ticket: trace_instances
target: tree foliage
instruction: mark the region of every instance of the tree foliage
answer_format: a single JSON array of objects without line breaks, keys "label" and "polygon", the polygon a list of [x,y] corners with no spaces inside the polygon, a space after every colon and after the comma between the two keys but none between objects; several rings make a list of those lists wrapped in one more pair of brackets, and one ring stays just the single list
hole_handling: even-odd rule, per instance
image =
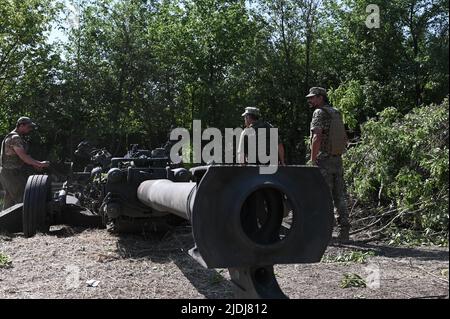
[{"label": "tree foliage", "polygon": [[410,113],[403,115],[394,108],[387,108],[379,114],[379,118],[367,121],[363,126],[361,139],[357,145],[348,151],[345,159],[347,169],[346,174],[350,192],[363,203],[370,206],[377,202],[379,206],[394,208],[402,212],[394,225],[421,231],[445,232],[447,235],[449,218],[448,212],[449,188],[449,102],[447,98],[443,103],[438,105],[434,104],[414,108]]},{"label": "tree foliage", "polygon": [[[245,106],[255,106],[261,109],[265,119],[278,127],[287,152],[287,163],[304,164],[308,149],[304,142],[309,133],[310,110],[304,98],[310,86],[323,86],[329,90],[332,103],[341,110],[353,138],[362,135],[360,144],[349,153],[350,192],[363,199],[372,199],[383,204],[410,205],[418,195],[428,196],[442,186],[444,153],[433,147],[425,151],[431,140],[423,131],[438,135],[418,119],[420,113],[435,125],[446,108],[439,106],[448,94],[448,2],[441,0],[273,0],[128,0],[1,0],[0,5],[0,131],[6,135],[20,115],[30,115],[40,124],[39,132],[34,138],[34,156],[53,160],[71,158],[76,145],[84,138],[107,148],[115,155],[123,155],[129,143],[138,143],[146,147],[157,147],[164,143],[171,125],[190,128],[193,119],[201,119],[204,127],[236,127],[243,124],[240,114]],[[377,4],[380,10],[380,28],[369,29],[365,24],[368,4]],[[57,28],[66,35],[66,41],[50,40],[50,31]],[[420,220],[424,227],[436,227],[440,222]],[[389,125],[396,125],[402,133],[394,131]],[[426,110],[436,112],[441,115],[428,115]]]}]

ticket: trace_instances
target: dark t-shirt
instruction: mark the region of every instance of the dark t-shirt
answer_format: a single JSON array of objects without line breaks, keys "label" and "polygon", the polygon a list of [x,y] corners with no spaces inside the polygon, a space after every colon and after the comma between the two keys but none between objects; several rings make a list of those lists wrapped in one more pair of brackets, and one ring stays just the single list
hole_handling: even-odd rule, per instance
[{"label": "dark t-shirt", "polygon": [[[258,157],[259,151],[258,147],[259,143],[259,138],[265,137],[266,141],[266,155],[270,154],[270,129],[275,127],[269,123],[262,120],[259,120],[251,125],[250,124],[250,128],[253,128],[255,132],[256,150],[256,164],[260,164]],[[250,136],[246,135],[243,142],[243,152],[245,155],[246,163],[248,160],[248,155],[249,149],[248,145],[249,137]],[[279,138],[276,145],[278,145]],[[254,164],[253,162],[249,164]]]}]

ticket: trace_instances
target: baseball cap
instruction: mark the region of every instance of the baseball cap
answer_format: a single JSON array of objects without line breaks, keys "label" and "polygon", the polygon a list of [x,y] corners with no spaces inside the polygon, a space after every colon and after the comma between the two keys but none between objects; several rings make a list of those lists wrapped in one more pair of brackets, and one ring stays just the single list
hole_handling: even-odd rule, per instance
[{"label": "baseball cap", "polygon": [[18,126],[22,124],[30,124],[34,127],[32,128],[36,128],[38,126],[28,117],[23,116],[21,117],[17,120],[17,121],[16,125]]},{"label": "baseball cap", "polygon": [[325,89],[321,87],[311,87],[309,93],[306,97],[307,98],[318,95],[327,96],[327,93]]}]

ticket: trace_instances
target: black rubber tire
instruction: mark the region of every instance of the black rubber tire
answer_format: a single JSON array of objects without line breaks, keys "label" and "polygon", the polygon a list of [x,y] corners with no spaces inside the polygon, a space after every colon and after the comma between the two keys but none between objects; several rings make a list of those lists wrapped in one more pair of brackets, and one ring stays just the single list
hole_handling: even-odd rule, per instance
[{"label": "black rubber tire", "polygon": [[23,228],[24,236],[28,238],[34,236],[38,232],[48,232],[50,227],[47,214],[47,204],[51,198],[51,183],[50,178],[46,175],[33,175],[28,178],[24,193],[23,204]]}]

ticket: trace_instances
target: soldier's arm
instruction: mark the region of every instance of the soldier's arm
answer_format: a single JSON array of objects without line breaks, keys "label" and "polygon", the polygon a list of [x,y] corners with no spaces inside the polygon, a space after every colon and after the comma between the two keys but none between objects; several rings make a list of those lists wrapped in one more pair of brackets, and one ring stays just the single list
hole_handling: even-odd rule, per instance
[{"label": "soldier's arm", "polygon": [[311,162],[314,164],[316,164],[317,156],[320,150],[321,143],[322,139],[322,128],[317,127],[312,130],[313,138],[312,136],[311,147]]},{"label": "soldier's arm", "polygon": [[325,119],[325,113],[324,111],[320,109],[316,109],[313,114],[313,117],[311,121],[311,136],[312,134],[311,143],[311,162],[316,165],[317,158],[318,153],[319,155],[320,150],[320,146],[322,142],[322,137],[323,127]]},{"label": "soldier's arm", "polygon": [[49,166],[49,164],[45,162],[37,161],[27,154],[22,146],[18,146],[14,145],[13,148],[14,151],[21,160],[25,163],[39,169],[45,168]]},{"label": "soldier's arm", "polygon": [[246,163],[245,162],[244,139],[245,136],[244,131],[243,131],[240,136],[239,141],[237,152],[237,163],[242,164]]},{"label": "soldier's arm", "polygon": [[285,165],[285,151],[284,147],[282,143],[279,143],[278,146],[278,155],[279,161],[281,165]]}]

